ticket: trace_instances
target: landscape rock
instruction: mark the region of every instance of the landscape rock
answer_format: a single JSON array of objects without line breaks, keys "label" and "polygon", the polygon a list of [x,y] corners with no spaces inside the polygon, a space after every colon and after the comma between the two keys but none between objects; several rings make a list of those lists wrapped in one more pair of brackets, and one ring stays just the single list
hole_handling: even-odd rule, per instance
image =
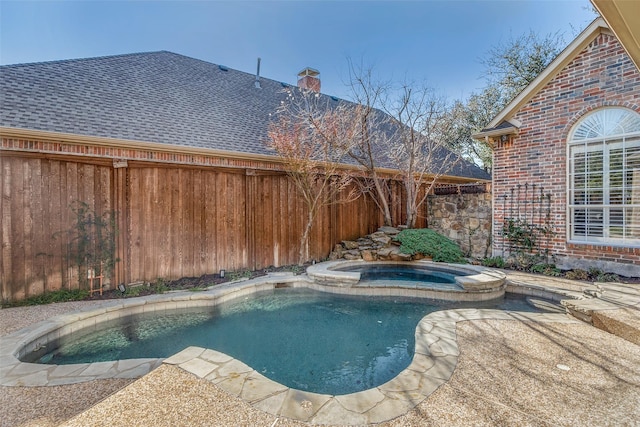
[{"label": "landscape rock", "polygon": [[400,253],[402,252],[398,252],[396,253],[392,253],[390,257],[392,261],[410,261],[412,260],[412,256],[408,254]]},{"label": "landscape rock", "polygon": [[386,247],[378,250],[377,253],[379,257],[384,258],[389,257],[393,249]]},{"label": "landscape rock", "polygon": [[378,232],[381,232],[390,236],[394,236],[398,234],[401,231],[397,228],[388,226],[384,226],[379,228]]},{"label": "landscape rock", "polygon": [[371,250],[363,250],[361,253],[362,259],[365,261],[375,261],[376,259],[376,258],[374,254]]},{"label": "landscape rock", "polygon": [[377,231],[369,235],[353,240],[345,240],[340,243],[335,245],[334,249],[329,256],[329,260],[336,260],[340,259],[351,260],[357,260],[362,259],[366,261],[384,260],[408,261],[426,258],[422,254],[417,254],[413,256],[401,253],[400,250],[401,243],[395,240],[395,236],[401,231],[397,228],[384,226],[379,228]]},{"label": "landscape rock", "polygon": [[348,250],[358,249],[359,247],[359,246],[358,242],[345,240],[346,241],[342,241],[342,245]]},{"label": "landscape rock", "polygon": [[383,236],[378,236],[372,237],[373,242],[380,244],[384,246],[388,245],[391,241],[392,240],[390,236],[386,235],[381,235]]}]

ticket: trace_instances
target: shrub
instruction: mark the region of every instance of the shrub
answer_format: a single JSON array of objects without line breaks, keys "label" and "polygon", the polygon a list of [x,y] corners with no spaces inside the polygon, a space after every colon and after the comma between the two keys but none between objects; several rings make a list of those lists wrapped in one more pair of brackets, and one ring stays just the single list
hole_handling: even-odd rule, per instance
[{"label": "shrub", "polygon": [[586,280],[590,277],[587,271],[580,269],[575,269],[566,272],[564,276],[568,279],[575,280]]},{"label": "shrub", "polygon": [[144,286],[127,286],[124,294],[122,295],[125,297],[137,297],[141,295],[141,294],[144,290]]},{"label": "shrub", "polygon": [[503,258],[499,256],[495,256],[497,257],[491,257],[483,259],[481,263],[482,265],[487,267],[504,268],[505,266],[505,262]]},{"label": "shrub", "polygon": [[617,274],[613,273],[602,273],[596,277],[596,281],[599,282],[619,282],[620,280],[619,276]]},{"label": "shrub", "polygon": [[456,243],[444,236],[430,229],[407,229],[400,232],[396,238],[401,243],[400,252],[411,255],[419,254],[431,256],[433,260],[438,262],[465,263],[464,255]]},{"label": "shrub", "polygon": [[599,269],[595,267],[590,267],[588,271],[588,274],[590,278],[594,279],[603,274],[603,272]]},{"label": "shrub", "polygon": [[230,272],[228,274],[230,282],[231,281],[236,281],[242,279],[246,279],[251,278],[252,274],[251,271],[247,270],[238,270],[240,271],[236,271]]},{"label": "shrub", "polygon": [[558,277],[561,276],[561,270],[557,268],[554,264],[537,264],[532,266],[531,266],[530,270],[532,273],[536,273],[554,277]]},{"label": "shrub", "polygon": [[166,281],[162,278],[158,278],[153,286],[153,292],[159,294],[163,294],[168,291],[170,291],[170,287],[167,285]]}]

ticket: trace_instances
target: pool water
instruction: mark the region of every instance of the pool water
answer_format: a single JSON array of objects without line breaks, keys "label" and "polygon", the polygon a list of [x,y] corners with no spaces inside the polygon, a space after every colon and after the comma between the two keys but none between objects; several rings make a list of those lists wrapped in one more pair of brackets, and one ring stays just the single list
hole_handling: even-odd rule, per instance
[{"label": "pool water", "polygon": [[503,308],[532,311],[523,299],[511,299],[480,303],[440,303],[435,301],[395,298],[341,296],[303,289],[276,289],[239,300],[234,300],[209,310],[155,313],[133,316],[104,324],[105,328],[61,343],[59,347],[31,361],[36,363],[67,364],[117,360],[132,358],[165,358],[189,346],[197,346],[218,350],[242,361],[270,379],[296,389],[334,395],[352,393],[381,385],[394,377],[409,365],[413,357],[415,328],[423,316],[436,310],[455,307]]},{"label": "pool water", "polygon": [[390,286],[425,287],[447,290],[458,290],[462,289],[456,282],[455,276],[467,275],[458,271],[438,268],[399,264],[367,264],[337,268],[338,271],[360,272],[360,278],[359,285],[372,286]]}]

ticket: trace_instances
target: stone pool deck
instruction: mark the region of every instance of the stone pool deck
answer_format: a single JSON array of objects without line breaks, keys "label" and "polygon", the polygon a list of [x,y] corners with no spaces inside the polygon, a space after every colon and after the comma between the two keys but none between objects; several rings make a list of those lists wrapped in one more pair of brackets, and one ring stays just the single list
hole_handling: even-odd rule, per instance
[{"label": "stone pool deck", "polygon": [[[618,342],[614,348],[629,352],[637,357],[636,367],[618,375],[632,393],[633,402],[640,404],[640,373],[637,368],[640,357],[640,288],[636,285],[606,284],[591,284],[516,273],[508,273],[508,291],[561,300],[569,312],[581,318],[556,313],[530,314],[511,313],[494,310],[453,310],[433,313],[423,319],[416,331],[416,355],[412,364],[395,379],[371,390],[344,396],[326,396],[289,389],[266,378],[242,363],[220,353],[204,349],[190,348],[164,361],[162,368],[142,378],[113,396],[115,400],[150,387],[154,388],[154,402],[158,409],[166,407],[170,400],[177,397],[167,395],[167,384],[162,378],[180,377],[187,381],[183,374],[176,373],[175,369],[190,374],[199,387],[208,388],[202,382],[225,392],[222,401],[225,405],[241,401],[248,420],[257,415],[262,421],[257,424],[249,423],[243,425],[295,425],[299,422],[339,425],[378,423],[395,419],[401,425],[424,425],[409,423],[408,419],[425,419],[420,408],[449,391],[461,356],[457,330],[466,325],[528,325],[550,329],[557,327],[599,335],[598,341],[616,339],[585,325],[585,320],[628,341]],[[184,425],[237,425],[237,414],[227,413],[228,421],[218,408],[209,408],[209,418],[215,413],[219,417],[216,422],[206,421],[207,408],[199,408],[192,413],[194,418]],[[103,425],[96,421],[115,403],[110,399],[71,420],[68,425]],[[634,425],[625,418],[629,416],[638,421],[640,414],[622,408],[619,420],[608,415],[609,425]],[[135,412],[120,411],[117,425],[125,425],[124,419],[136,420]],[[559,344],[569,347],[579,339],[566,334],[564,340],[572,339],[562,344],[563,337],[558,338]],[[611,369],[618,363],[618,356],[614,353],[606,356]],[[14,369],[3,374],[17,374],[24,379],[34,374]],[[525,335],[533,326],[528,326],[518,335]],[[549,368],[565,369],[564,363]],[[509,384],[512,378],[502,378],[501,382]],[[159,425],[172,425],[159,419]],[[571,369],[572,361],[567,361],[566,367]],[[69,372],[69,376],[77,376],[78,372]],[[542,354],[547,349],[536,349]],[[486,332],[489,341],[491,329]],[[490,394],[496,391],[486,390]]]}]

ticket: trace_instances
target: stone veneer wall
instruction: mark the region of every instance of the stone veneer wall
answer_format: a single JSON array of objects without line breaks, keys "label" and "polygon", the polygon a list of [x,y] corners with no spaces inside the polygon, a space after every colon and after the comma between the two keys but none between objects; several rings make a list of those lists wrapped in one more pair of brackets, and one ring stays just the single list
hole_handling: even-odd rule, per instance
[{"label": "stone veneer wall", "polygon": [[458,243],[461,249],[465,255],[480,259],[491,255],[490,245],[491,234],[492,204],[490,192],[482,194],[467,194],[433,195],[428,196],[428,227]]}]

